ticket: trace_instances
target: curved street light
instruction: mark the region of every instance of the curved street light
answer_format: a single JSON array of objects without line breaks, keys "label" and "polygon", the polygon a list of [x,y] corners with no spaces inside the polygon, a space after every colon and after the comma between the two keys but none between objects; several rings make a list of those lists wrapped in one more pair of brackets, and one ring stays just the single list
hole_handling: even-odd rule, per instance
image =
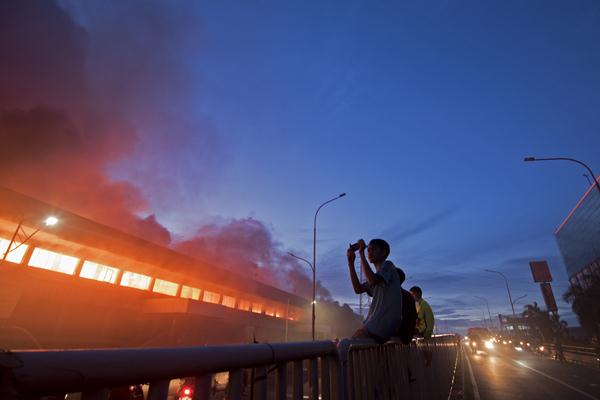
[{"label": "curved street light", "polygon": [[480,310],[481,311],[484,324],[485,328],[488,329],[489,329],[488,323],[486,318],[485,316],[485,312],[483,308],[479,307],[478,307]]},{"label": "curved street light", "polygon": [[313,277],[313,291],[312,314],[312,340],[315,341],[315,335],[316,303],[316,246],[316,238],[317,232],[316,228],[317,216],[321,208],[327,204],[332,202],[342,197],[346,196],[346,193],[342,193],[337,196],[331,199],[326,201],[319,206],[316,211],[314,216],[313,231],[313,261],[312,265]]},{"label": "curved street light", "polygon": [[498,274],[502,276],[505,282],[507,291],[508,292],[509,300],[510,302],[513,315],[514,318],[516,315],[514,308],[514,303],[513,303],[509,287],[507,278],[506,277],[504,274],[498,271],[493,270],[485,269],[486,272],[494,273]]},{"label": "curved street light", "polygon": [[513,304],[515,304],[520,300],[528,296],[527,295],[526,293],[525,295],[523,295],[519,297],[514,300]]},{"label": "curved street light", "polygon": [[576,163],[581,165],[586,168],[591,175],[596,187],[600,194],[600,184],[596,176],[588,165],[576,159],[564,157],[539,158],[533,157],[525,157],[524,160],[525,162],[544,161],[568,161]]},{"label": "curved street light", "polygon": [[307,260],[294,254],[291,252],[287,252],[287,254],[306,263],[307,264],[308,264],[312,272],[314,269],[314,268],[312,264]]},{"label": "curved street light", "polygon": [[[304,262],[309,265],[309,266],[313,272],[313,287],[315,284],[314,280],[315,276],[314,271],[314,266],[307,260],[294,254],[291,252],[287,252],[287,254],[294,258],[295,258]],[[313,295],[311,304],[313,305],[313,308],[316,304],[315,293],[313,290]],[[312,323],[312,330],[314,333],[315,329],[315,321],[313,318]]]},{"label": "curved street light", "polygon": [[586,179],[588,183],[589,186],[593,185],[592,184],[592,182],[588,174],[586,173],[583,174],[583,175]]},{"label": "curved street light", "polygon": [[493,325],[492,319],[491,315],[488,301],[485,297],[481,296],[474,296],[474,298],[482,300],[485,302],[487,308],[489,320],[490,320],[490,324]]},{"label": "curved street light", "polygon": [[[9,253],[15,250],[26,243],[28,241],[36,234],[41,230],[41,227],[36,228],[34,231],[28,234],[23,227],[24,219],[20,220],[14,233],[0,261],[0,265],[3,265]],[[58,218],[52,216],[48,216],[44,221],[44,225],[48,227],[55,226],[59,222]],[[12,247],[17,241],[19,242],[16,246]]]}]

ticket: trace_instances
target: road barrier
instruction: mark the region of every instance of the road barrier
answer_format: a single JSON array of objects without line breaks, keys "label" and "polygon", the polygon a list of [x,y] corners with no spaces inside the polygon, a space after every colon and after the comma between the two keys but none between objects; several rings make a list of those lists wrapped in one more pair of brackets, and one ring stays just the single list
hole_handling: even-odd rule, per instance
[{"label": "road barrier", "polygon": [[[597,349],[590,347],[577,346],[567,345],[562,345],[562,351],[566,361],[577,363],[594,367],[600,368],[600,354]],[[553,356],[556,352],[555,345],[551,344],[543,344]]]},{"label": "road barrier", "polygon": [[284,343],[163,348],[80,350],[18,351],[0,353],[0,398],[9,400],[57,395],[64,399],[66,394],[81,392],[80,398],[97,400],[109,398],[112,389],[135,384],[149,384],[147,398],[153,400],[173,398],[169,391],[170,380],[185,377],[194,377],[193,400],[204,400],[216,398],[213,374],[228,371],[226,398],[233,400],[274,398],[281,400],[306,398],[328,400],[415,399],[448,399],[455,381],[460,349],[455,335],[441,335],[426,341],[418,340],[407,346],[391,341],[381,346],[366,340],[354,340]]}]

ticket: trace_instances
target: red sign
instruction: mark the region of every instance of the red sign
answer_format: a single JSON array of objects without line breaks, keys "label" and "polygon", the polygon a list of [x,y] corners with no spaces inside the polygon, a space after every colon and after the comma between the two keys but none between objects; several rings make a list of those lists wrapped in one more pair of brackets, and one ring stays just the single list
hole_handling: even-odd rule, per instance
[{"label": "red sign", "polygon": [[552,277],[548,265],[546,261],[531,261],[529,263],[531,271],[533,276],[534,282],[538,283],[547,282],[552,282]]},{"label": "red sign", "polygon": [[551,284],[546,282],[547,283],[541,283],[540,286],[543,297],[548,311],[554,312],[558,311],[552,289]]}]

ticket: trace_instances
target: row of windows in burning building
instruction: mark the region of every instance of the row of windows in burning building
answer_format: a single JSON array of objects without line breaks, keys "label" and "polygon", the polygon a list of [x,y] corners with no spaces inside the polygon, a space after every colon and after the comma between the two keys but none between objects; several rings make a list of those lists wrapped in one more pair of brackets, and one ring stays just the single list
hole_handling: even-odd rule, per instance
[{"label": "row of windows in burning building", "polygon": [[[215,304],[244,311],[280,318],[287,318],[291,320],[297,320],[296,312],[285,306],[268,305],[264,306],[261,302],[240,299],[213,291],[207,290],[153,277],[146,275],[102,264],[89,260],[81,260],[76,257],[47,250],[39,247],[34,247],[27,261],[25,260],[29,246],[25,244],[13,243],[10,250],[6,255],[6,261],[18,264],[22,264],[26,261],[25,265],[71,275],[78,273],[79,277],[146,291],[150,290],[156,293]],[[0,254],[4,255],[10,243],[8,239],[0,238]]]}]

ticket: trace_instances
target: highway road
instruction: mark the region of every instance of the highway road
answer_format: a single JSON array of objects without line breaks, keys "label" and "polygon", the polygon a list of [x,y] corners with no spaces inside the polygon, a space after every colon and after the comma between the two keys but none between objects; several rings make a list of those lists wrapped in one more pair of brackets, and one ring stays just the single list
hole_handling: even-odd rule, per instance
[{"label": "highway road", "polygon": [[468,354],[465,369],[465,386],[465,391],[472,392],[474,400],[501,400],[506,399],[515,400],[519,399],[536,400],[548,399],[573,400],[600,400],[600,370],[569,363],[563,363],[531,353],[523,351],[519,352],[510,347],[497,344],[495,349],[487,355]]}]

